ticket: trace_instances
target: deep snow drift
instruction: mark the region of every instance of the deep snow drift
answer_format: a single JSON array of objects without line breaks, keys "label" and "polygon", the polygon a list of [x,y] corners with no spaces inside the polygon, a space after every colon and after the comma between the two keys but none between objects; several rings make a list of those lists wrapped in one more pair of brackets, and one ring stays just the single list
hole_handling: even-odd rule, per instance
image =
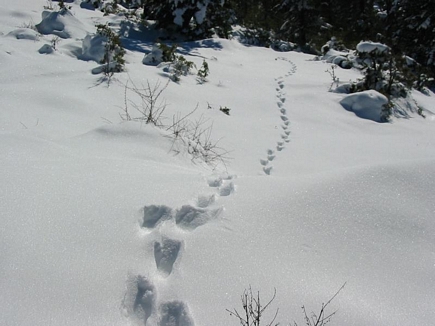
[{"label": "deep snow drift", "polygon": [[[339,310],[330,325],[432,325],[435,315],[435,204],[433,190],[435,186],[434,95],[413,94],[427,119],[409,111],[409,117],[382,124],[354,115],[339,104],[345,95],[330,92],[329,64],[295,52],[278,53],[266,48],[247,47],[234,40],[215,39],[179,44],[178,52],[199,66],[205,58],[211,70],[206,83],[198,84],[194,75],[182,76],[179,83],[170,82],[162,95],[167,104],[162,123],[170,125],[174,115],[183,116],[197,108],[188,120],[201,121],[231,160],[210,166],[196,160],[171,138],[170,130],[120,118],[125,107],[125,85],[167,84],[168,76],[162,68],[142,64],[143,57],[151,51],[154,39],[123,22],[123,16],[107,16],[74,3],[62,26],[45,25],[42,35],[26,27],[42,22],[44,1],[19,0],[12,2],[1,0],[0,13],[0,138],[0,220],[0,325],[142,325],[177,326],[239,325],[224,309],[241,308],[240,295],[250,284],[267,301],[276,287],[277,296],[265,318],[265,323],[279,306],[278,322],[303,324],[302,305],[315,312],[346,282],[346,286],[332,303],[329,311]],[[107,22],[121,30],[127,53],[126,72],[115,74],[109,86],[102,76],[91,73],[100,64],[83,57],[83,38],[95,32],[95,24]],[[358,71],[336,70],[341,81],[359,78]],[[51,45],[54,36],[63,36],[52,53],[38,51],[45,45]],[[139,116],[133,105],[141,102],[129,91],[127,102],[134,117]],[[230,108],[229,116],[220,111],[220,107]]]}]

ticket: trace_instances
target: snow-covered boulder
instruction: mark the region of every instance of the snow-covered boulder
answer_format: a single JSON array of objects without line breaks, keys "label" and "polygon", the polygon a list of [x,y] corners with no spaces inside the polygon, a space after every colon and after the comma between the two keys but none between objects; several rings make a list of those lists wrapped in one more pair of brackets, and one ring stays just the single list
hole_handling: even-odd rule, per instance
[{"label": "snow-covered boulder", "polygon": [[384,107],[388,102],[388,98],[378,92],[374,90],[365,91],[351,94],[344,97],[339,103],[347,110],[354,112],[358,117],[371,120],[378,122],[381,122],[382,111]]}]

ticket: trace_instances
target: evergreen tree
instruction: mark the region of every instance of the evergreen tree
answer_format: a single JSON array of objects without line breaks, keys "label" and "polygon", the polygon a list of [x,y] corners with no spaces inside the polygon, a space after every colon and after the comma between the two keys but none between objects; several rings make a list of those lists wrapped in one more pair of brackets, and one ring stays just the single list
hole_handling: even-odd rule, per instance
[{"label": "evergreen tree", "polygon": [[189,1],[167,0],[163,1],[159,0],[139,0],[144,10],[143,18],[146,19],[156,20],[158,27],[166,29],[173,30],[195,37],[209,37],[212,33],[214,28],[219,32],[226,31],[227,35],[231,25],[231,14],[228,5],[225,0],[195,0]]},{"label": "evergreen tree", "polygon": [[417,88],[421,88],[428,76],[435,77],[435,2],[431,1],[415,0],[411,1],[407,0],[384,0],[379,2],[384,14],[382,32],[385,38],[385,42],[391,46],[393,52],[396,56],[400,56],[404,54],[416,60],[416,63],[408,65],[409,78],[414,78],[417,84]]},{"label": "evergreen tree", "polygon": [[268,30],[277,31],[282,24],[283,17],[276,9],[280,4],[282,0],[230,0],[230,4],[235,14],[238,23],[249,28],[262,28]]},{"label": "evergreen tree", "polygon": [[281,28],[281,36],[296,43],[303,48],[305,48],[312,37],[317,34],[322,24],[319,11],[315,6],[315,0],[283,0],[278,9],[284,11],[284,22]]}]

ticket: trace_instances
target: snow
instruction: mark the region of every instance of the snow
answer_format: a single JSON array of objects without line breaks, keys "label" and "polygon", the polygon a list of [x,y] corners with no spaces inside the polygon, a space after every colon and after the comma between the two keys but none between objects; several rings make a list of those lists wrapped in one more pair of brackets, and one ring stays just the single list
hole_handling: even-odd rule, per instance
[{"label": "snow", "polygon": [[157,65],[163,62],[163,53],[162,49],[159,48],[158,43],[153,45],[151,52],[145,55],[142,61],[143,64],[148,65]]},{"label": "snow", "polygon": [[81,60],[92,60],[99,63],[103,60],[106,51],[105,46],[107,39],[105,36],[99,35],[91,35],[89,34],[84,37],[82,47]]},{"label": "snow", "polygon": [[202,24],[203,23],[206,16],[207,5],[205,4],[198,3],[197,6],[199,10],[195,12],[195,19],[198,24]]},{"label": "snow", "polygon": [[359,117],[379,122],[381,121],[381,115],[383,107],[388,103],[388,99],[385,96],[374,90],[370,90],[351,94],[345,96],[339,103],[347,110],[352,111]]},{"label": "snow", "polygon": [[[425,109],[426,119],[411,111],[408,119],[393,118],[391,123],[378,124],[342,109],[341,100],[349,101],[356,114],[374,115],[384,101],[378,93],[355,94],[354,98],[328,91],[331,82],[326,63],[306,54],[243,46],[235,40],[212,39],[180,44],[177,51],[200,67],[205,57],[211,70],[206,83],[198,84],[194,75],[182,76],[179,83],[170,82],[162,95],[167,104],[162,123],[171,124],[174,115],[185,116],[198,107],[188,120],[206,119],[205,126],[212,126],[211,137],[232,159],[209,166],[200,162],[192,163],[192,156],[181,149],[176,155],[170,131],[137,121],[123,121],[120,116],[127,103],[134,118],[141,117],[133,105],[134,97],[125,98],[125,84],[166,83],[167,77],[159,67],[141,64],[145,54],[151,52],[153,43],[142,39],[122,39],[127,46],[126,72],[114,74],[109,85],[93,72],[98,62],[80,60],[86,34],[95,35],[95,23],[106,23],[120,29],[123,17],[80,8],[79,1],[72,2],[69,15],[44,14],[45,33],[30,41],[8,34],[31,20],[40,24],[44,2],[26,0],[0,1],[0,97],[3,103],[0,112],[0,247],[0,325],[40,326],[53,325],[126,325],[167,326],[238,325],[224,309],[241,308],[240,296],[249,285],[267,301],[276,287],[277,295],[265,317],[265,322],[280,307],[278,319],[283,325],[294,320],[303,325],[302,305],[315,312],[347,281],[346,285],[332,303],[330,313],[339,308],[330,325],[431,325],[434,319],[435,257],[435,204],[433,197],[435,168],[434,115],[434,94],[413,93],[415,100]],[[49,56],[37,51],[49,44],[54,35],[66,37]],[[339,80],[355,80],[361,75],[353,70],[336,69]],[[220,106],[231,108],[229,117],[219,110]]]},{"label": "snow", "polygon": [[174,24],[179,25],[177,26],[182,26],[184,21],[183,17],[182,17],[186,10],[185,8],[178,8],[174,10],[173,15],[175,16],[174,20]]},{"label": "snow", "polygon": [[373,42],[360,42],[356,47],[357,51],[363,53],[369,53],[375,51],[379,52],[380,53],[387,51],[389,51],[389,47],[381,43]]},{"label": "snow", "polygon": [[49,11],[47,10],[42,12],[42,21],[36,25],[37,30],[42,34],[51,34],[56,35],[62,38],[83,38],[86,34],[86,30],[79,20],[68,10],[54,11]]},{"label": "snow", "polygon": [[37,51],[41,54],[50,54],[54,53],[54,50],[52,46],[48,44],[45,44]]},{"label": "snow", "polygon": [[21,39],[25,39],[30,40],[37,41],[39,37],[38,33],[32,29],[28,28],[21,28],[17,29],[8,33],[7,36],[16,37],[14,38]]}]

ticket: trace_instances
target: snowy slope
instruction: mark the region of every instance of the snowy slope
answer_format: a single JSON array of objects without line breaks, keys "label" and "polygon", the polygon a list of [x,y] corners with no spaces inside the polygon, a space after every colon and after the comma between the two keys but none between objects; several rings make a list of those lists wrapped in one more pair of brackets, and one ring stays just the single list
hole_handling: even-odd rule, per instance
[{"label": "snowy slope", "polygon": [[[179,51],[199,67],[205,57],[210,67],[209,82],[198,86],[194,75],[183,77],[179,83],[170,82],[163,94],[167,104],[164,123],[169,124],[174,114],[187,114],[197,107],[190,119],[206,119],[212,127],[212,136],[232,159],[213,168],[202,163],[193,164],[188,153],[174,154],[167,130],[120,118],[124,104],[125,83],[166,83],[167,77],[162,69],[142,64],[143,55],[151,50],[153,36],[139,34],[133,27],[122,24],[122,17],[81,8],[78,1],[72,4],[71,14],[64,23],[69,32],[51,55],[37,52],[52,40],[53,34],[39,35],[23,26],[41,23],[44,1],[19,0],[12,2],[0,0],[0,165],[0,325],[142,325],[177,326],[235,325],[239,323],[224,310],[240,307],[240,294],[250,285],[268,300],[276,287],[277,296],[265,320],[279,307],[278,322],[304,324],[301,306],[316,311],[347,281],[346,285],[330,307],[339,310],[331,325],[432,325],[435,314],[435,219],[435,182],[434,95],[413,94],[419,105],[426,109],[426,120],[411,111],[410,117],[382,124],[358,117],[338,104],[344,95],[328,92],[331,81],[327,64],[300,53],[279,53],[268,49],[243,46],[235,40],[207,40],[179,45]],[[95,33],[95,23],[108,21],[122,29],[127,50],[126,72],[115,75],[110,85],[92,72],[97,62],[80,60],[84,34]],[[356,71],[337,70],[342,82],[359,77]],[[220,106],[231,108],[229,117],[218,110]]]}]

